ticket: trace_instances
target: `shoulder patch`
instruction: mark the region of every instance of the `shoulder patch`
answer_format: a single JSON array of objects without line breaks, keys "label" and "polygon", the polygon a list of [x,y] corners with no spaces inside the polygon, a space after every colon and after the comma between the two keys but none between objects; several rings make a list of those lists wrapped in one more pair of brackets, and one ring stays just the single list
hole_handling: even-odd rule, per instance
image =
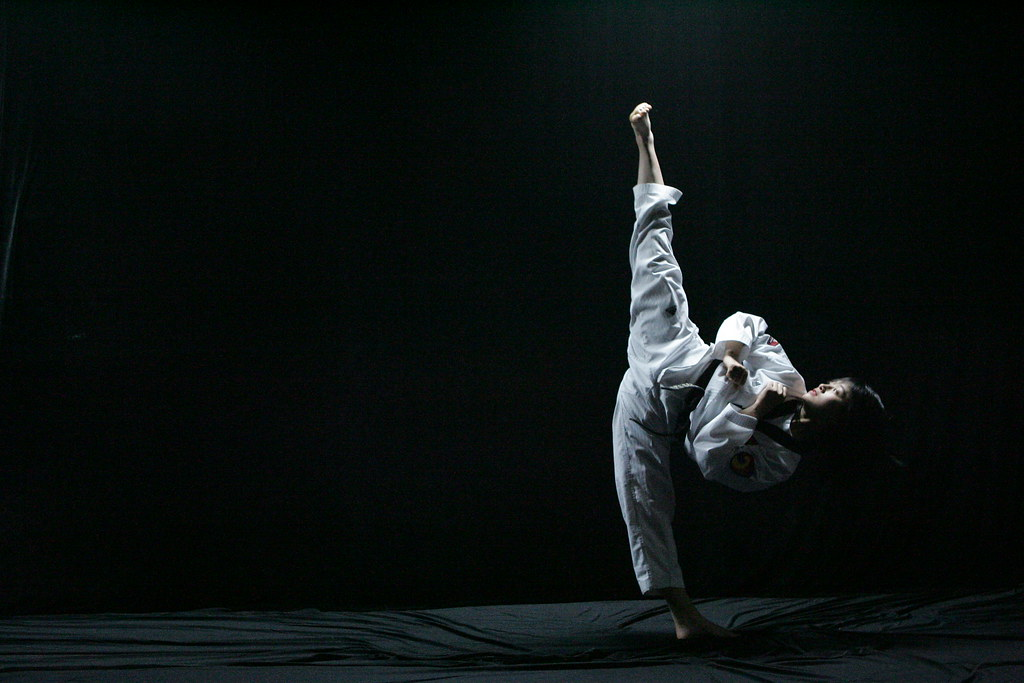
[{"label": "shoulder patch", "polygon": [[773,337],[769,336],[768,339],[768,345],[773,346],[779,346],[780,343]]},{"label": "shoulder patch", "polygon": [[755,472],[755,460],[752,453],[744,451],[739,451],[730,459],[730,466],[733,472],[738,475],[747,478],[752,477]]}]

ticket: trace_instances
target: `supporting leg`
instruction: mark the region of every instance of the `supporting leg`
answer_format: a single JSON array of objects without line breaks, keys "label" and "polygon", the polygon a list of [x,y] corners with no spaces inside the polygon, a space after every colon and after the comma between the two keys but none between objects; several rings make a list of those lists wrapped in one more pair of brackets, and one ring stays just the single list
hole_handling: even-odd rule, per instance
[{"label": "supporting leg", "polygon": [[700,614],[692,602],[685,588],[679,587],[671,587],[650,593],[665,599],[669,607],[675,626],[676,637],[681,640],[703,635],[724,638],[736,637],[737,634],[710,621]]},{"label": "supporting leg", "polygon": [[669,462],[670,448],[667,440],[647,432],[630,418],[642,419],[645,412],[643,398],[620,391],[613,419],[613,448],[616,483],[620,505],[627,530],[636,578],[644,595],[666,599],[674,622],[676,638],[683,639],[704,635],[716,637],[730,637],[736,635],[704,618],[693,605],[686,591],[678,561],[672,525],[675,507],[675,498]]}]

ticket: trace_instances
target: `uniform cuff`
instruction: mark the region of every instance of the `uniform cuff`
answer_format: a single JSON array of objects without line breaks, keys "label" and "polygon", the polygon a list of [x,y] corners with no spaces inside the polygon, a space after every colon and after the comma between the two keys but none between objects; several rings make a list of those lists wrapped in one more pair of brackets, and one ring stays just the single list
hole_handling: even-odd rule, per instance
[{"label": "uniform cuff", "polygon": [[756,417],[742,413],[735,405],[730,404],[728,408],[724,413],[725,419],[734,424],[743,428],[752,430],[757,427],[758,421]]},{"label": "uniform cuff", "polygon": [[740,352],[736,359],[742,363],[749,357],[751,350],[751,346],[747,341],[740,339],[731,339],[726,336],[716,340],[712,353],[714,358],[720,360],[724,360],[725,354],[725,347],[727,342],[734,341],[742,343],[744,348]]},{"label": "uniform cuff", "polygon": [[635,202],[639,203],[643,199],[647,201],[663,199],[668,201],[669,204],[675,204],[682,196],[682,192],[676,188],[666,185],[655,183],[636,184],[633,188]]}]

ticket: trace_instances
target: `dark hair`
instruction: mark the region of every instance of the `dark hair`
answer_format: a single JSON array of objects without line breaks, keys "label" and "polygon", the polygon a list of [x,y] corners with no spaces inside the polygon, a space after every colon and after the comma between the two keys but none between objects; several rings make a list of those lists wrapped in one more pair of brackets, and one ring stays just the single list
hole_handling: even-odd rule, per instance
[{"label": "dark hair", "polygon": [[848,400],[848,415],[847,424],[858,432],[867,429],[876,428],[888,421],[888,416],[883,402],[878,393],[861,379],[854,377],[845,377],[840,380],[851,385],[851,393]]},{"label": "dark hair", "polygon": [[858,451],[863,453],[884,451],[888,437],[889,415],[881,398],[875,390],[860,378],[854,377],[843,377],[836,380],[848,384],[851,389],[846,405],[847,409],[845,417],[830,436],[831,446],[840,450],[851,451]]}]

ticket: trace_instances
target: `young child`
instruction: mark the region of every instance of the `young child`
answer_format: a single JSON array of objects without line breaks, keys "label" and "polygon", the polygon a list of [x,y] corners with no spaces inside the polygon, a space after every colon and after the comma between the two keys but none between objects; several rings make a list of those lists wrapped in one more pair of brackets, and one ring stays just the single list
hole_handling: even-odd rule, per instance
[{"label": "young child", "polygon": [[884,414],[882,402],[871,388],[854,378],[841,378],[808,389],[778,341],[768,335],[766,321],[755,315],[737,312],[722,323],[713,346],[704,342],[690,317],[681,272],[672,250],[673,233],[669,208],[682,197],[678,189],[665,185],[654,145],[649,103],[641,103],[629,116],[639,150],[638,178],[634,191],[636,220],[629,249],[632,278],[627,370],[619,388],[613,420],[613,444],[617,492],[628,533],[636,578],[643,594],[666,599],[680,640],[702,634],[727,638],[736,634],[704,618],[690,602],[678,563],[672,524],[675,502],[668,458],[673,440],[678,439],[706,478],[745,492],[763,489],[788,479],[810,447],[825,447]]}]

